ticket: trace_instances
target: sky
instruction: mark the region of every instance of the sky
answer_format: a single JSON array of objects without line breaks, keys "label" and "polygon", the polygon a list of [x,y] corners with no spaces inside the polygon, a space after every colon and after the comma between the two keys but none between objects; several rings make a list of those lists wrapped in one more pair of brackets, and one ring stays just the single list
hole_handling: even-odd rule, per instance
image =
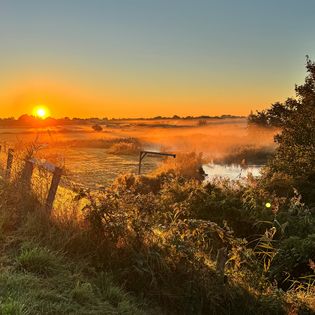
[{"label": "sky", "polygon": [[305,75],[305,54],[315,60],[315,0],[309,0],[103,0],[0,0],[0,117],[18,116],[25,113],[31,114],[34,106],[45,105],[54,117],[142,117],[182,115],[219,115],[223,114],[246,115],[252,110],[261,110],[276,101],[283,101],[286,97],[294,96],[294,84],[303,82]]}]

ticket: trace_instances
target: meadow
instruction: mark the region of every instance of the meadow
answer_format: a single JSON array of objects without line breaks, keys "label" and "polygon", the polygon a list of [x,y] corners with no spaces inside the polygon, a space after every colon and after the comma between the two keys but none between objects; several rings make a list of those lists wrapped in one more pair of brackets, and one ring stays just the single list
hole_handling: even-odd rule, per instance
[{"label": "meadow", "polygon": [[[274,149],[273,137],[277,129],[267,130],[263,128],[248,126],[246,119],[233,119],[212,119],[201,123],[197,120],[184,120],[180,119],[164,120],[118,120],[102,126],[103,130],[99,132],[94,132],[90,125],[65,126],[39,129],[33,128],[0,128],[0,142],[22,150],[27,146],[36,144],[37,148],[36,154],[39,158],[49,160],[64,168],[69,179],[78,184],[94,189],[105,186],[113,182],[118,175],[138,172],[139,151],[144,150],[182,154],[193,152],[203,155],[203,164],[211,177],[223,175],[232,179],[237,177],[243,169],[253,166],[249,171],[253,171],[257,176],[259,167],[263,165]],[[160,157],[150,157],[143,160],[143,174],[148,174],[163,164],[164,159]],[[228,169],[223,166],[233,164],[237,165]]]}]

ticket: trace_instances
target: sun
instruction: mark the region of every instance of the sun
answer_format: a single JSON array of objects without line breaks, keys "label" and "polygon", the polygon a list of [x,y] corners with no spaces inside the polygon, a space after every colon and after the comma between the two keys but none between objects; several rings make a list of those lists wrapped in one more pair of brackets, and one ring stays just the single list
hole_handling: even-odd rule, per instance
[{"label": "sun", "polygon": [[43,119],[47,118],[49,115],[49,111],[47,107],[43,106],[36,106],[33,110],[33,115],[36,117]]}]

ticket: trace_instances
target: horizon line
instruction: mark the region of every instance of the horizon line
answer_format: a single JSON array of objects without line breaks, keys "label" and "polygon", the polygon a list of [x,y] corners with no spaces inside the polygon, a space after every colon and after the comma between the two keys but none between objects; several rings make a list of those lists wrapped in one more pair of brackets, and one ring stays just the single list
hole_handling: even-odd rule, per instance
[{"label": "horizon line", "polygon": [[95,119],[100,120],[142,120],[175,119],[200,119],[205,118],[203,119],[228,118],[245,118],[249,115],[234,115],[230,114],[214,115],[192,115],[182,116],[175,114],[172,116],[162,116],[162,115],[147,117],[92,117],[94,116],[86,117],[74,117],[76,116],[68,117],[70,116],[56,117],[50,116],[43,119],[34,115],[27,114],[23,114],[18,117],[14,116],[8,117],[1,117],[0,115],[0,120],[11,120],[18,121],[22,117],[27,117],[34,118],[45,121],[50,119],[59,120],[65,120],[63,119],[70,120],[91,120]]}]

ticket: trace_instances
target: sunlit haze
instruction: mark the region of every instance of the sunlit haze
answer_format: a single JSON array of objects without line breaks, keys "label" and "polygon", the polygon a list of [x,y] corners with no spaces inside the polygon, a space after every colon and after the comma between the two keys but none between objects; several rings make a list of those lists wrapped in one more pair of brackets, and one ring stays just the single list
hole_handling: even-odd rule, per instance
[{"label": "sunlit haze", "polygon": [[41,118],[45,118],[49,117],[50,113],[49,109],[46,107],[42,105],[41,105],[34,107],[34,108],[32,113],[34,117],[35,116]]}]

